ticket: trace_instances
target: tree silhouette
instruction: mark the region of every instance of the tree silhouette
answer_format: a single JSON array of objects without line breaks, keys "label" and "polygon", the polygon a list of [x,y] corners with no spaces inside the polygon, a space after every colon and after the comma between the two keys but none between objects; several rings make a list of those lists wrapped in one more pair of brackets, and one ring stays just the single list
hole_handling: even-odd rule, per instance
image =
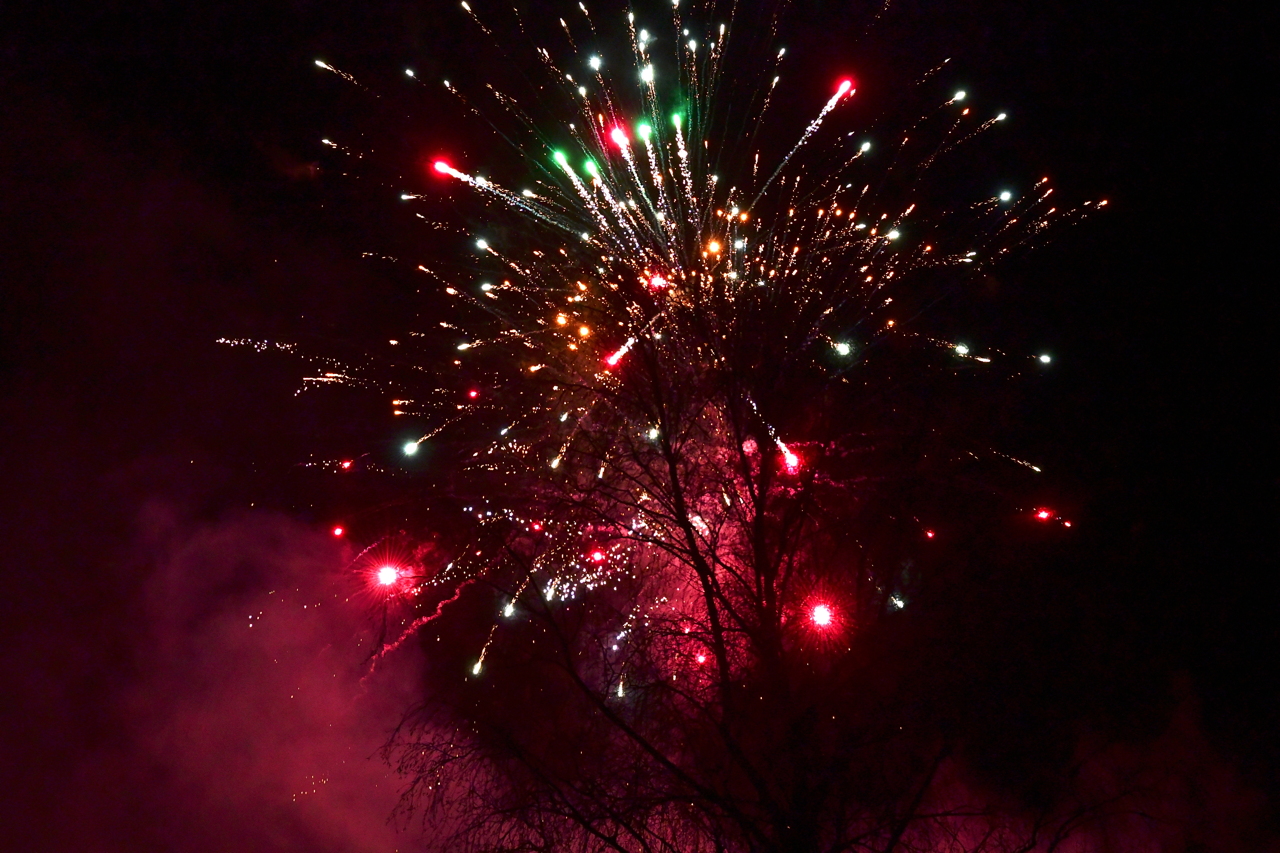
[{"label": "tree silhouette", "polygon": [[643,282],[594,287],[597,297],[573,321],[598,327],[648,308],[634,323],[662,331],[633,342],[622,359],[542,358],[540,371],[512,370],[510,350],[478,347],[476,374],[507,378],[481,384],[495,400],[476,431],[502,438],[455,444],[458,470],[447,489],[458,509],[447,551],[460,556],[437,576],[416,629],[428,654],[427,702],[395,741],[397,757],[444,848],[486,850],[556,849],[809,851],[929,849],[945,840],[954,850],[1006,849],[1035,835],[1018,822],[975,826],[995,813],[961,798],[942,779],[963,736],[937,698],[965,663],[942,647],[911,661],[903,645],[921,651],[916,604],[945,594],[947,566],[926,518],[943,519],[951,536],[968,536],[999,501],[988,477],[977,487],[963,484],[970,457],[953,444],[974,439],[938,429],[939,383],[955,382],[954,354],[933,344],[873,347],[850,358],[814,327],[852,325],[872,309],[858,284],[812,280],[799,305],[794,291],[691,283],[654,296]]}]

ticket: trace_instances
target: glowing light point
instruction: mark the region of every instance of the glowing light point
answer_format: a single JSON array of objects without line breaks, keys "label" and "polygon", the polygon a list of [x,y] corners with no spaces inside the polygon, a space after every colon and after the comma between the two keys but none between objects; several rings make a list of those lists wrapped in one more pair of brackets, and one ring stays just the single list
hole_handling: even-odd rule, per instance
[{"label": "glowing light point", "polygon": [[672,119],[673,125],[679,130],[682,125],[682,119],[680,114],[673,114]]},{"label": "glowing light point", "polygon": [[445,161],[441,160],[434,161],[433,167],[436,172],[443,174],[451,174],[453,171],[452,167]]},{"label": "glowing light point", "polygon": [[864,152],[869,151],[872,146],[870,142],[863,142],[860,147],[859,151]]},{"label": "glowing light point", "polygon": [[407,76],[412,78],[415,77],[415,72],[411,69],[405,68],[405,72]]},{"label": "glowing light point", "polygon": [[935,536],[935,532],[932,530],[928,530],[925,532],[926,538],[933,539]]},{"label": "glowing light point", "polygon": [[640,76],[641,80],[646,83],[652,83],[654,79],[654,71],[652,65],[646,65],[641,71]]},{"label": "glowing light point", "polygon": [[1041,509],[1036,511],[1035,516],[1037,519],[1042,521],[1051,519],[1053,514],[1049,509]]},{"label": "glowing light point", "polygon": [[476,239],[476,247],[482,250],[486,250],[490,247],[486,240],[482,239]]},{"label": "glowing light point", "polygon": [[606,358],[606,364],[611,367],[616,365],[627,353],[631,347],[635,342],[635,338],[629,338],[623,346]]},{"label": "glowing light point", "polygon": [[833,620],[833,614],[831,609],[828,605],[820,604],[813,607],[811,613],[811,618],[814,624],[820,627],[825,627],[830,625]]},{"label": "glowing light point", "polygon": [[335,526],[331,532],[334,537],[340,537],[344,535],[345,531],[343,527],[339,526]]},{"label": "glowing light point", "polygon": [[966,92],[963,90],[959,90],[954,94],[953,99],[955,101],[963,101],[966,96]]},{"label": "glowing light point", "polygon": [[555,151],[552,156],[556,163],[562,167],[568,169],[568,161],[566,155],[560,151]]},{"label": "glowing light point", "polygon": [[514,613],[514,602],[510,602],[503,608],[503,616],[510,618]]},{"label": "glowing light point", "polygon": [[1012,197],[1012,193],[1008,191],[1004,191],[999,194],[1000,200],[1005,202],[1009,201]]},{"label": "glowing light point", "polygon": [[996,116],[995,121],[1004,121],[1007,117],[1007,113],[1001,113]]},{"label": "glowing light point", "polygon": [[962,344],[957,344],[954,348],[956,353],[959,355],[964,356],[969,353],[969,349],[966,345]]},{"label": "glowing light point", "polygon": [[344,470],[348,470],[352,467],[353,463],[351,460],[345,460],[340,463],[340,467]]},{"label": "glowing light point", "polygon": [[842,356],[848,356],[851,352],[851,347],[848,343],[842,342],[837,342],[834,346],[837,353]]},{"label": "glowing light point", "polygon": [[418,452],[419,446],[418,442],[414,441],[405,444],[402,449],[404,454],[407,456],[413,456]]},{"label": "glowing light point", "polygon": [[602,61],[599,56],[592,56],[588,61],[589,66],[594,70],[599,70],[601,67]]},{"label": "glowing light point", "polygon": [[1047,364],[1051,362],[1051,357],[1047,354],[1041,354],[1037,359],[1043,364]]},{"label": "glowing light point", "polygon": [[837,97],[841,97],[850,92],[853,87],[853,80],[846,79],[840,83],[837,92]]},{"label": "glowing light point", "polygon": [[794,473],[798,470],[800,463],[799,457],[787,447],[779,442],[779,448],[782,450],[784,465],[788,473]]},{"label": "glowing light point", "polygon": [[888,232],[886,236],[888,240],[897,240],[900,236],[900,232],[895,229]]},{"label": "glowing light point", "polygon": [[619,128],[615,128],[611,131],[610,138],[620,148],[626,149],[629,144],[629,141],[625,133]]},{"label": "glowing light point", "polygon": [[377,574],[377,580],[380,585],[387,586],[394,585],[400,577],[399,571],[393,566],[387,565],[378,569]]},{"label": "glowing light point", "polygon": [[701,664],[706,662],[706,654],[697,654],[696,659],[697,663]]},{"label": "glowing light point", "polygon": [[647,142],[649,140],[652,129],[649,124],[639,124],[636,128],[636,133],[642,140]]},{"label": "glowing light point", "polygon": [[593,562],[599,563],[604,561],[606,556],[604,552],[599,550],[596,550],[591,553],[590,557]]},{"label": "glowing light point", "polygon": [[478,661],[474,665],[471,670],[473,675],[479,675],[481,671],[482,666],[482,662]]},{"label": "glowing light point", "polygon": [[715,254],[719,253],[721,250],[721,246],[719,242],[713,240],[708,243],[707,248],[710,253]]}]

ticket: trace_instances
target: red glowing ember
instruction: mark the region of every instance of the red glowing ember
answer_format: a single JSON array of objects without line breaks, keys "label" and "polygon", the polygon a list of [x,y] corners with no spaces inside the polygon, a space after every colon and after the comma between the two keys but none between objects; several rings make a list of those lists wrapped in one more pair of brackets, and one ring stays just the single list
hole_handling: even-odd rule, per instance
[{"label": "red glowing ember", "polygon": [[599,550],[591,552],[590,559],[595,562],[603,562],[606,556],[604,552]]},{"label": "red glowing ember", "polygon": [[388,586],[395,584],[400,576],[398,569],[393,566],[387,565],[378,569],[376,575],[379,585]]},{"label": "red glowing ember", "polygon": [[820,627],[826,627],[832,624],[833,618],[833,613],[830,607],[825,604],[818,604],[812,608],[811,614],[811,618],[814,624]]},{"label": "red glowing ember", "polygon": [[338,526],[332,527],[332,535],[336,537],[340,537],[344,535],[345,531],[344,527]]},{"label": "red glowing ember", "polygon": [[1035,517],[1040,520],[1048,520],[1053,517],[1053,513],[1047,509],[1036,510]]}]

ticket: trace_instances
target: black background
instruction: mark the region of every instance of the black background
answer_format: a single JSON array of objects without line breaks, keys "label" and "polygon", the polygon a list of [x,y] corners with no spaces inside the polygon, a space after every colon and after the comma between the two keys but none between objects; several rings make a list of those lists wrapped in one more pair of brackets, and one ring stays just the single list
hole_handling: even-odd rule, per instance
[{"label": "black background", "polygon": [[[398,440],[384,407],[345,392],[295,399],[299,363],[216,345],[218,336],[303,339],[342,350],[406,331],[403,282],[359,254],[401,244],[411,229],[389,186],[383,207],[318,168],[326,134],[384,151],[389,175],[466,139],[430,92],[395,137],[377,100],[313,66],[322,57],[406,104],[404,66],[431,80],[465,69],[473,30],[453,3],[269,3],[101,5],[26,12],[0,36],[0,246],[0,450],[4,583],[0,619],[4,663],[5,819],[33,849],[128,849],[146,845],[149,809],[182,803],[162,778],[130,768],[86,775],[84,766],[114,744],[124,765],[131,761],[118,696],[145,679],[152,660],[143,626],[155,561],[138,519],[162,504],[181,530],[247,510],[276,511],[317,532],[365,497],[326,493],[295,466],[315,456],[353,453]],[[855,45],[857,7],[838,3],[798,3],[783,40],[799,58],[789,74],[827,81],[852,66],[874,99],[879,72],[892,68],[899,81],[949,55],[975,99],[1012,117],[986,144],[986,177],[1049,175],[1066,198],[1108,198],[1110,211],[1062,234],[1049,246],[1001,275],[998,292],[955,309],[998,336],[1052,349],[1058,360],[1029,394],[1018,450],[1046,467],[1047,494],[1078,518],[1092,563],[1080,566],[1081,631],[1094,631],[1148,688],[1193,697],[1207,741],[1251,791],[1280,796],[1276,718],[1275,482],[1271,442],[1275,389],[1268,205],[1264,203],[1275,114],[1258,23],[1222,7],[997,2],[894,5],[881,26]],[[191,841],[180,814],[165,837],[172,849],[207,849]],[[64,827],[105,813],[80,836]],[[109,779],[125,777],[136,789],[123,798]],[[794,106],[797,126],[812,113],[809,103]]]}]

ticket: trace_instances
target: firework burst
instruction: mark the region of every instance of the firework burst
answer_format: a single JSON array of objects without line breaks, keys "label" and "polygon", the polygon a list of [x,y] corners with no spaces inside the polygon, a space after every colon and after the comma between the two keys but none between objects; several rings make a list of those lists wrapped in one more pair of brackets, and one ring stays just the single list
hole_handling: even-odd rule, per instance
[{"label": "firework burst", "polygon": [[[499,649],[526,663],[554,635],[571,680],[600,715],[626,725],[632,742],[608,754],[623,764],[651,764],[687,788],[709,754],[670,742],[661,722],[678,716],[723,748],[733,770],[716,790],[743,813],[784,798],[749,748],[798,688],[785,663],[797,654],[839,655],[859,628],[903,610],[918,579],[871,542],[895,524],[917,547],[935,537],[931,526],[876,510],[876,448],[896,371],[954,373],[964,368],[1019,370],[1048,362],[1047,355],[1017,359],[914,331],[918,311],[939,293],[1034,241],[1054,219],[1067,220],[1095,206],[1057,212],[1045,179],[1018,196],[1003,189],[953,210],[934,208],[923,177],[941,156],[1004,120],[1004,113],[982,114],[965,91],[952,92],[901,134],[879,141],[858,129],[857,84],[840,78],[814,92],[811,117],[785,149],[775,145],[786,119],[769,120],[786,51],[772,50],[754,64],[764,85],[753,89],[733,80],[731,27],[686,22],[675,2],[666,29],[655,36],[629,13],[623,26],[626,51],[610,52],[586,9],[562,27],[569,51],[533,50],[544,77],[536,102],[489,86],[442,85],[512,145],[529,180],[506,185],[457,157],[430,162],[431,190],[400,195],[427,206],[459,185],[478,202],[489,226],[468,232],[472,258],[462,265],[430,261],[417,267],[449,307],[432,311],[433,328],[412,336],[431,363],[409,365],[409,384],[385,372],[330,364],[313,382],[347,382],[394,393],[394,411],[426,426],[402,453],[439,440],[459,458],[438,481],[455,506],[448,565],[375,571],[372,582],[392,591],[417,577],[394,648],[443,618],[468,590],[493,595],[491,621],[467,659],[467,675],[484,679]],[[547,112],[555,91],[574,116],[553,127],[530,117]],[[640,825],[673,827],[673,813],[656,805]],[[492,38],[495,27],[463,3],[481,34]],[[743,711],[742,691],[758,692],[764,707]],[[420,751],[448,764],[451,746]],[[967,446],[955,456],[992,453]]]},{"label": "firework burst", "polygon": [[[439,388],[408,388],[393,405],[430,426],[402,450],[411,455],[429,438],[462,435],[474,443],[463,478],[475,524],[507,533],[480,538],[508,549],[513,537],[528,543],[523,577],[508,590],[511,608],[524,596],[566,599],[644,570],[647,590],[623,623],[653,618],[655,600],[682,618],[705,623],[708,600],[768,600],[766,621],[785,611],[794,564],[760,578],[759,561],[776,562],[785,534],[779,529],[752,546],[749,530],[815,516],[820,499],[849,500],[858,475],[844,460],[856,450],[852,427],[816,411],[865,385],[860,369],[893,338],[930,353],[934,366],[990,365],[997,354],[916,334],[908,321],[924,290],[984,269],[1036,238],[1057,214],[1045,179],[1019,198],[1004,190],[952,212],[924,210],[921,175],[944,153],[1004,120],[1005,114],[976,115],[966,92],[956,91],[912,125],[910,134],[929,137],[928,155],[909,167],[901,165],[908,134],[888,139],[890,168],[872,162],[876,143],[866,134],[827,126],[855,110],[857,88],[851,78],[836,81],[774,167],[760,169],[762,140],[778,136],[766,120],[786,50],[771,52],[741,128],[716,125],[726,113],[725,63],[732,31],[722,24],[696,31],[675,5],[670,30],[656,37],[627,14],[625,55],[578,49],[561,61],[545,48],[533,51],[551,89],[574,107],[575,118],[551,129],[528,118],[540,109],[488,85],[473,96],[449,80],[445,88],[511,142],[531,177],[525,186],[507,186],[443,157],[429,166],[437,181],[460,182],[484,204],[493,227],[469,234],[475,261],[456,274],[435,263],[418,266],[453,303],[435,324],[455,356],[438,369]],[[491,575],[505,560],[469,546],[441,582]],[[589,44],[597,29],[584,8],[579,38],[561,21],[570,46]],[[320,379],[375,384],[381,380],[335,366]],[[901,597],[862,593],[864,609],[900,608]],[[702,587],[708,598],[668,594]],[[483,33],[493,28],[463,4]]]}]

